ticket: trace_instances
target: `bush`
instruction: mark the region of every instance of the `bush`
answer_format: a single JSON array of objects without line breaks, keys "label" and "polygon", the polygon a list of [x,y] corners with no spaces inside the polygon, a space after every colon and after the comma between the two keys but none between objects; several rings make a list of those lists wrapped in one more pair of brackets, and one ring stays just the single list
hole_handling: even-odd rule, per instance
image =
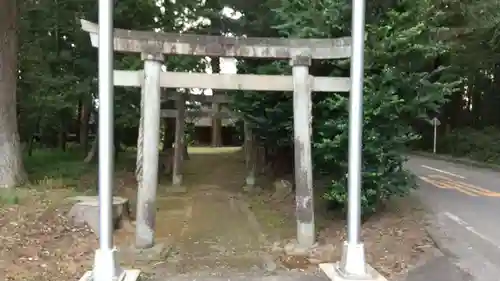
[{"label": "bush", "polygon": [[[437,110],[444,102],[455,86],[454,76],[446,76],[446,68],[434,64],[436,58],[446,53],[449,48],[446,44],[431,40],[430,31],[439,24],[435,8],[429,1],[397,1],[393,6],[378,10],[367,11],[367,44],[365,50],[366,61],[364,99],[363,167],[362,208],[365,215],[376,211],[379,204],[392,196],[405,196],[415,184],[410,175],[403,170],[402,165],[404,161],[403,152],[408,142],[418,137],[412,130],[409,122],[415,118],[428,119],[427,112]],[[343,94],[330,93],[313,95],[313,162],[314,172],[330,178],[331,186],[324,196],[334,205],[345,210],[347,199],[348,110],[348,98]],[[332,38],[350,35],[350,12],[348,2],[337,0],[304,1],[294,0],[283,0],[274,12],[276,29],[282,37],[303,37]],[[250,120],[261,143],[270,150],[289,149],[293,148],[292,103],[291,95],[285,93],[257,94],[247,92],[235,97],[234,106]],[[317,76],[349,76],[349,61],[335,61],[331,62],[313,63],[311,73]],[[243,63],[239,70],[262,74],[290,74],[290,67],[285,63]]]},{"label": "bush", "polygon": [[448,154],[457,157],[463,157],[478,161],[497,164],[500,164],[500,130],[494,127],[490,127],[480,130],[468,127],[466,128],[455,129],[443,137],[438,140],[438,149],[439,153]]},{"label": "bush", "polygon": [[[408,125],[401,121],[398,113],[405,107],[406,102],[395,95],[386,94],[391,90],[383,91],[384,84],[388,86],[393,84],[381,81],[389,78],[384,75],[367,79],[364,100],[363,155],[363,169],[362,209],[366,215],[376,211],[381,204],[392,196],[404,196],[415,186],[413,181],[408,173],[402,169],[402,165],[405,160],[402,153],[406,144],[416,138]],[[324,196],[335,205],[345,210],[347,199],[348,133],[348,113],[345,109],[348,105],[348,98],[337,95],[326,99],[317,107],[326,112],[337,112],[336,118],[327,120],[318,118],[315,127],[316,132],[314,142],[316,167],[323,173],[331,173],[332,170],[336,171],[330,189]]]}]

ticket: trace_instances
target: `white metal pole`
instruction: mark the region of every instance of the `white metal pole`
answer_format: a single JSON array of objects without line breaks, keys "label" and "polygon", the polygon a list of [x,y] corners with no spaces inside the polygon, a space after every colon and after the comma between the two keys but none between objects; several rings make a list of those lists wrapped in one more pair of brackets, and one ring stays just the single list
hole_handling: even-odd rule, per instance
[{"label": "white metal pole", "polygon": [[114,97],[113,87],[113,4],[112,0],[99,0],[99,32],[98,36],[99,44],[98,50],[99,112],[98,128],[99,162],[98,180],[99,190],[99,200],[100,210],[99,214],[100,224],[99,230],[100,246],[101,250],[105,250],[112,249],[113,245],[112,228],[112,204],[113,172],[114,168],[113,157],[113,95]]},{"label": "white metal pole", "polygon": [[348,168],[348,205],[347,240],[344,246],[344,250],[342,259],[339,270],[344,276],[354,278],[367,275],[364,247],[360,237],[361,229],[361,198],[362,176],[362,139],[363,117],[363,94],[364,72],[364,46],[365,4],[365,0],[353,0],[352,13],[352,49],[350,74],[351,78],[351,89],[349,103],[349,135]]},{"label": "white metal pole", "polygon": [[362,150],[363,103],[364,64],[364,20],[365,4],[364,0],[353,0],[352,23],[352,38],[351,77],[351,87],[349,111],[349,129],[348,174],[348,243],[352,244],[356,244],[360,243],[361,195]]},{"label": "white metal pole", "polygon": [[98,5],[99,32],[98,35],[99,44],[98,49],[98,97],[99,101],[98,140],[98,160],[99,164],[98,175],[99,199],[99,243],[100,247],[96,252],[93,273],[93,280],[98,281],[105,281],[116,280],[118,276],[123,273],[116,262],[115,256],[116,250],[113,246],[112,203],[114,161],[113,154],[114,149],[113,134],[114,128],[113,117],[114,97],[113,64],[114,60],[113,55],[113,0],[99,0]]}]

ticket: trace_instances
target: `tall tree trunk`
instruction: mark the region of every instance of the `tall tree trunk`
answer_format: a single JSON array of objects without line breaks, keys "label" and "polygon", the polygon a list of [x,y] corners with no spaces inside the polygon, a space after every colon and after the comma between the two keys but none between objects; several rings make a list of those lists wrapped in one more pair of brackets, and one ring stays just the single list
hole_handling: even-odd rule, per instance
[{"label": "tall tree trunk", "polygon": [[30,137],[28,141],[28,146],[27,148],[28,156],[32,156],[34,145],[36,134],[38,134],[41,120],[40,116],[39,118],[37,118],[34,128],[30,134]]},{"label": "tall tree trunk", "polygon": [[[75,133],[76,135],[76,140],[78,140],[78,143],[81,144],[80,140],[81,123],[82,109],[83,105],[82,98],[79,98],[77,108],[77,113],[75,123],[77,129]],[[71,129],[70,131],[72,131]]]},{"label": "tall tree trunk", "polygon": [[87,152],[89,143],[88,144],[89,123],[90,118],[91,114],[91,103],[85,100],[82,104],[81,114],[79,117],[79,138],[80,144],[84,151]]},{"label": "tall tree trunk", "polygon": [[67,132],[66,131],[66,123],[64,113],[60,113],[60,124],[58,138],[58,144],[62,151],[66,151]]},{"label": "tall tree trunk", "polygon": [[16,100],[17,78],[17,9],[16,5],[17,1],[11,0],[0,0],[0,102],[0,188],[13,187],[23,183],[26,178],[22,162],[20,141],[17,123]]}]

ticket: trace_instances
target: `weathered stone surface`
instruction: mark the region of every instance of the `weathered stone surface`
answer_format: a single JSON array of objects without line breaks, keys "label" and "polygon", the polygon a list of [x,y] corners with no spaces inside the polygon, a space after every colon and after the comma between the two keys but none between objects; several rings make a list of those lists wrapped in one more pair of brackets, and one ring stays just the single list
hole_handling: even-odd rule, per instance
[{"label": "weathered stone surface", "polygon": [[275,199],[283,199],[290,195],[293,191],[293,184],[289,181],[285,179],[279,179],[274,182],[274,192],[272,196]]},{"label": "weathered stone surface", "polygon": [[263,262],[263,266],[262,264],[263,269],[267,272],[272,272],[276,271],[278,267],[272,256],[271,256],[267,254],[263,254],[262,253],[261,258]]},{"label": "weathered stone surface", "polygon": [[[325,59],[346,58],[350,57],[351,51],[351,37],[320,39],[260,38],[231,37],[202,35],[167,33],[140,31],[120,29],[113,29],[114,41],[114,50],[121,52],[158,53],[184,55],[201,56],[240,57],[273,58],[290,58],[297,55],[308,54],[314,59]],[[82,29],[90,34],[92,45],[98,48],[98,25],[85,20],[81,20]]]},{"label": "weathered stone surface", "polygon": [[291,241],[284,246],[284,251],[287,256],[308,256],[309,254],[309,248],[301,247],[298,242],[295,239]]},{"label": "weathered stone surface", "polygon": [[270,252],[276,254],[285,252],[284,251],[284,250],[280,242],[279,241],[275,241],[270,248]]},{"label": "weathered stone surface", "polygon": [[329,262],[333,262],[336,257],[335,253],[337,249],[334,245],[330,244],[325,244],[321,245],[318,245],[309,250],[309,260],[311,264],[317,264]]},{"label": "weathered stone surface", "polygon": [[292,241],[285,245],[283,249],[285,256],[301,256],[306,257],[311,264],[318,264],[327,262],[331,262],[335,259],[336,255],[335,254],[337,250],[335,246],[331,244],[316,244],[310,248],[306,248],[299,246],[296,240],[292,240]]},{"label": "weathered stone surface", "polygon": [[138,262],[140,263],[144,262],[147,263],[153,261],[162,261],[166,260],[172,248],[172,244],[169,242],[167,243],[157,243],[152,247],[144,249],[140,249],[133,247],[134,246],[120,249],[119,256],[120,260],[126,262],[134,263]]},{"label": "weathered stone surface", "polygon": [[[99,235],[99,201],[98,196],[77,196],[68,199],[76,202],[69,212],[68,217],[71,222],[77,226],[87,225],[93,230],[96,235]],[[113,226],[115,230],[121,227],[123,218],[128,218],[129,214],[128,205],[128,201],[126,198],[118,197],[113,197]]]}]

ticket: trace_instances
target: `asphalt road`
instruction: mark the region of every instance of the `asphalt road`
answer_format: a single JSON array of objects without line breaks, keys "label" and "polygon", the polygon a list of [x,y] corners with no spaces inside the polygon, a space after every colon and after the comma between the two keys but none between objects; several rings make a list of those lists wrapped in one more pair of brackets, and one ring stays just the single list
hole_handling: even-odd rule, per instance
[{"label": "asphalt road", "polygon": [[[448,281],[476,280],[481,281],[500,280],[500,172],[456,164],[438,160],[412,156],[404,167],[419,177],[419,184],[420,188],[418,192],[423,202],[434,215],[435,220],[434,224],[439,231],[438,243],[454,258],[451,262],[457,265],[465,274],[459,279],[449,279],[443,275],[439,280]],[[439,272],[439,268],[435,268],[436,273]],[[436,267],[435,263],[428,265]]]}]

